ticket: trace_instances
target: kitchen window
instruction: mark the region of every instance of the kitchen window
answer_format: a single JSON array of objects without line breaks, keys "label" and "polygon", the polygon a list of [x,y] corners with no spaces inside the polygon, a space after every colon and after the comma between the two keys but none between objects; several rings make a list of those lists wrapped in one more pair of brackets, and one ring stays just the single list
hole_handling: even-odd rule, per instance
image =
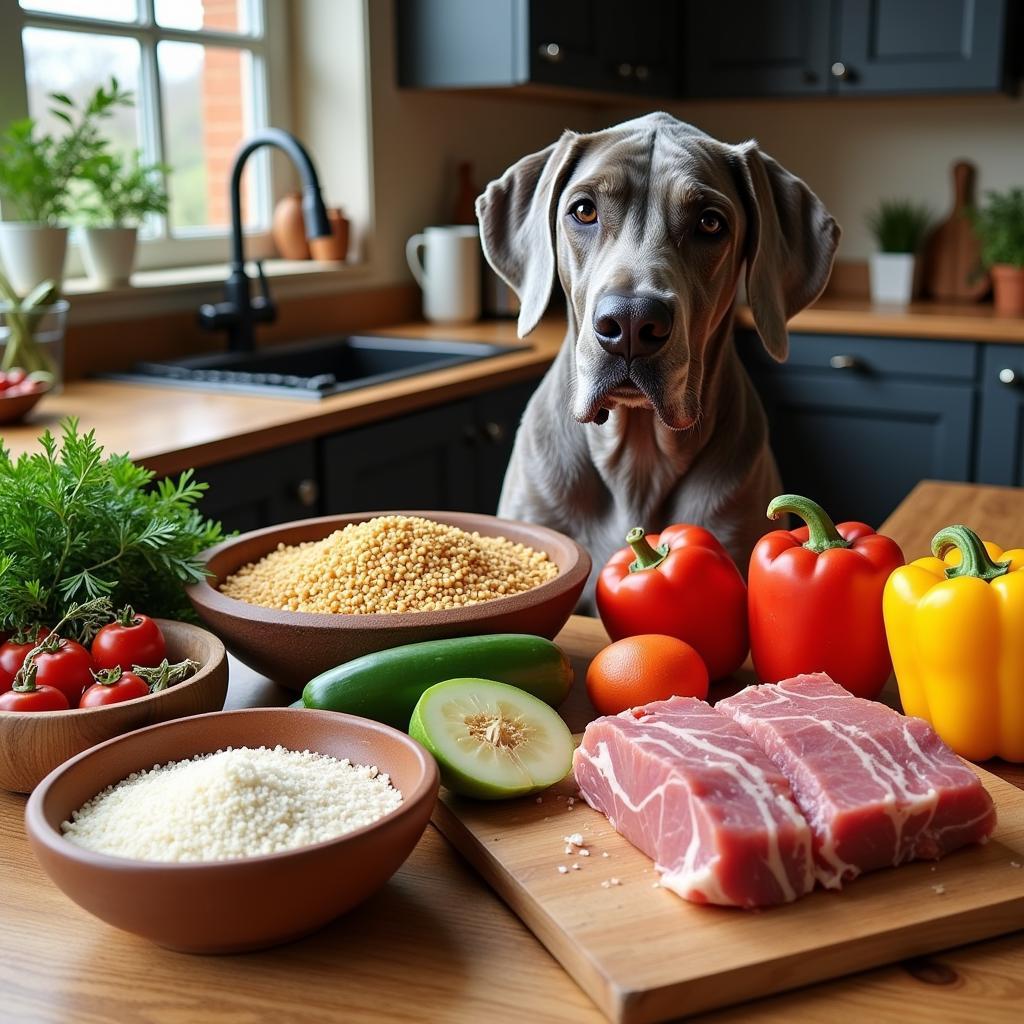
[{"label": "kitchen window", "polygon": [[[167,215],[149,217],[141,231],[139,266],[145,268],[224,261],[229,227],[228,179],[234,151],[242,137],[270,123],[286,127],[287,99],[282,57],[287,30],[284,0],[0,0],[0,16],[5,26],[0,45],[0,120],[32,115],[47,129],[60,128],[49,113],[51,91],[64,92],[79,102],[113,75],[135,94],[135,108],[119,110],[105,126],[115,145],[128,152],[140,148],[146,161],[164,162],[171,168],[167,182],[171,205]],[[269,153],[265,149],[249,160],[243,182],[244,215],[250,255],[260,255],[267,245],[274,194]],[[74,275],[77,261],[73,252],[69,271]]]}]

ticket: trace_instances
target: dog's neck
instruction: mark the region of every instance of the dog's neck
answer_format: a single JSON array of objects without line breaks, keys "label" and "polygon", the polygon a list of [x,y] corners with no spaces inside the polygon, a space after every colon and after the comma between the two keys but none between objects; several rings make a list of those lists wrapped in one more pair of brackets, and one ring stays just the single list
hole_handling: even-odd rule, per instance
[{"label": "dog's neck", "polygon": [[[733,340],[734,313],[730,309],[704,347],[705,364],[700,396],[700,418],[693,427],[681,431],[668,428],[651,409],[620,407],[611,410],[606,423],[580,425],[592,461],[614,502],[630,512],[637,521],[648,521],[652,513],[667,502],[683,476],[691,471],[714,435],[720,445],[724,436],[738,436],[746,425],[737,421],[744,407],[745,389],[751,386],[736,353]],[[571,375],[574,364],[572,349],[578,332],[570,314],[568,336],[559,358]]]}]

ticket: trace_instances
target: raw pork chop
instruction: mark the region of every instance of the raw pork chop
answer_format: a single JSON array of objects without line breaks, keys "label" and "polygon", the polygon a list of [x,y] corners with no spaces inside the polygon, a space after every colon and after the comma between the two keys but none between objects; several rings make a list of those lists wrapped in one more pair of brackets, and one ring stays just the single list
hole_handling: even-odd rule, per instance
[{"label": "raw pork chop", "polygon": [[789,781],[798,804],[813,830],[817,877],[826,887],[837,888],[860,873],[917,859],[936,859],[966,844],[985,841],[994,828],[996,816],[992,801],[973,771],[944,744],[929,724],[918,718],[906,717],[879,703],[855,697],[822,673],[749,688],[715,705],[743,728]]},{"label": "raw pork chop", "polygon": [[591,722],[574,757],[574,776],[587,803],[607,816],[615,829],[654,860],[662,875],[661,884],[693,902],[756,907],[792,901],[814,888],[810,830],[794,802],[788,783],[739,726],[700,700],[675,697]]}]

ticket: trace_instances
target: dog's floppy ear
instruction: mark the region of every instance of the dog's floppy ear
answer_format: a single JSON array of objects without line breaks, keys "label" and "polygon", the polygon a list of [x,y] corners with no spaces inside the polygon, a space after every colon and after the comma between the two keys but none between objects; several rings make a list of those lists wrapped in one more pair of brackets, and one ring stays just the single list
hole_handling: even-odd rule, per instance
[{"label": "dog's floppy ear", "polygon": [[768,353],[780,363],[788,356],[787,321],[819,296],[828,282],[841,230],[819,199],[804,183],[758,149],[755,142],[740,147],[741,174],[747,191],[748,224],[746,284],[747,298],[758,333]]},{"label": "dog's floppy ear", "polygon": [[522,338],[533,330],[548,305],[556,273],[555,220],[559,198],[566,179],[574,163],[580,138],[577,133],[566,131],[558,142],[537,153],[524,157],[489,185],[476,202],[483,251],[490,264],[520,298],[518,333]]}]

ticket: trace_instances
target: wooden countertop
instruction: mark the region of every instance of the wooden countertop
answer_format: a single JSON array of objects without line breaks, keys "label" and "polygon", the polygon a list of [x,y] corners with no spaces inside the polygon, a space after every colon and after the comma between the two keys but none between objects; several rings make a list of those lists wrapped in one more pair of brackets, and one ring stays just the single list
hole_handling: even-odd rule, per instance
[{"label": "wooden countertop", "polygon": [[[597,1010],[520,922],[465,865],[432,826],[396,877],[367,904],[311,937],[274,950],[241,956],[195,957],[168,952],[100,923],[68,900],[46,879],[30,852],[23,831],[24,797],[0,792],[0,938],[4,947],[0,962],[0,1019],[48,1024],[216,1024],[236,1022],[433,1021],[472,1024],[482,1020],[532,1024],[602,1021]],[[990,1024],[1018,1022],[1024,993],[1024,931],[1014,935],[855,975],[701,1017],[710,1024],[820,1024],[842,1018],[904,1024],[980,1020]],[[1024,490],[926,482],[918,486],[882,527],[912,556],[926,550],[934,531],[954,520],[969,523],[987,537],[1010,543],[1024,521]],[[284,705],[292,694],[233,662],[228,706]],[[598,621],[574,616],[558,639],[580,667],[608,640]],[[1024,789],[1024,767],[996,764],[996,772]]]},{"label": "wooden countertop", "polygon": [[[158,473],[165,474],[220,462],[452,401],[507,384],[539,378],[552,362],[564,338],[564,321],[553,319],[542,322],[526,341],[518,340],[514,321],[487,321],[458,328],[414,323],[377,330],[373,333],[492,342],[515,346],[514,352],[475,363],[361,389],[314,402],[199,392],[124,383],[86,380],[70,383],[62,394],[46,398],[22,426],[0,427],[0,438],[14,454],[37,449],[36,437],[47,427],[54,428],[65,416],[78,416],[84,429],[95,429],[101,442],[109,451],[126,452]],[[905,311],[884,310],[863,301],[824,299],[790,321],[792,332],[912,337],[1024,343],[1024,319],[996,318],[989,307],[918,304]],[[750,310],[742,306],[737,314],[741,325],[752,326]]]}]

